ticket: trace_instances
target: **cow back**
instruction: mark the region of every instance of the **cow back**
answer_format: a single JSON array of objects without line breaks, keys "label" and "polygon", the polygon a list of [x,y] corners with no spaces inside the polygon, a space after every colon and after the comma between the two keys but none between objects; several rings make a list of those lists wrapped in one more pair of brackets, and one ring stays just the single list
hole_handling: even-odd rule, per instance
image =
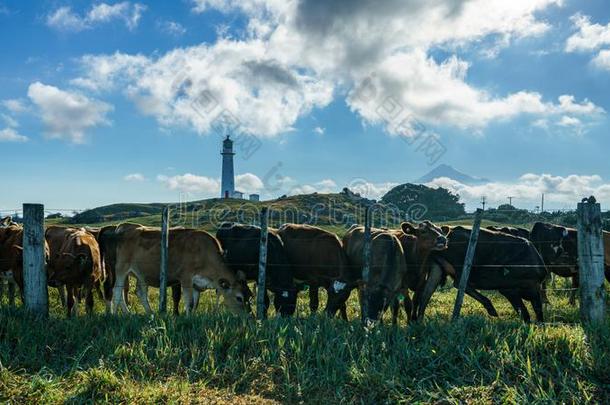
[{"label": "cow back", "polygon": [[325,286],[332,280],[340,277],[344,274],[347,261],[342,243],[335,234],[313,226],[307,225],[285,224],[278,230],[278,234],[283,242],[286,255],[293,270],[294,278],[300,281],[312,284]]}]

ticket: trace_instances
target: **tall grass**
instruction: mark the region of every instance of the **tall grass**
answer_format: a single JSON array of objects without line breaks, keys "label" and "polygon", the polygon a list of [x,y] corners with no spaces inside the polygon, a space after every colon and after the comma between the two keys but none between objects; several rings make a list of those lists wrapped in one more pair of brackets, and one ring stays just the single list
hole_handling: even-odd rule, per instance
[{"label": "tall grass", "polygon": [[[610,323],[594,330],[585,330],[577,324],[577,310],[569,306],[565,296],[552,295],[553,307],[546,314],[558,322],[543,325],[524,325],[502,298],[490,293],[501,319],[488,319],[478,303],[466,298],[462,319],[454,324],[448,320],[456,290],[445,290],[434,296],[426,322],[406,326],[403,318],[396,328],[387,323],[365,331],[357,320],[358,304],[353,296],[349,303],[350,322],[309,314],[306,299],[300,299],[297,317],[290,319],[271,318],[264,322],[228,314],[218,307],[213,294],[204,294],[203,305],[194,316],[145,316],[133,296],[132,305],[138,313],[125,316],[105,316],[100,302],[95,315],[67,319],[53,296],[50,319],[34,319],[20,309],[10,309],[4,304],[0,312],[0,401],[18,403],[150,402],[263,403],[276,401],[286,403],[390,403],[400,402],[483,403],[497,402],[520,403],[610,403]],[[158,298],[151,293],[152,303]]]}]

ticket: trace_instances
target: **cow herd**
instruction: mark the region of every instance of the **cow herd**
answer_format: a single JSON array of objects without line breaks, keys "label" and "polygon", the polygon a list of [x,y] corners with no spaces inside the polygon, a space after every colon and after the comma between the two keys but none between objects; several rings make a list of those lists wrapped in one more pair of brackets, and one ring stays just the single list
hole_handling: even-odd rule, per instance
[{"label": "cow herd", "polygon": [[[343,238],[320,228],[308,225],[287,224],[268,231],[267,258],[266,307],[272,304],[280,316],[292,316],[295,312],[299,292],[308,291],[310,311],[317,312],[319,305],[319,289],[325,289],[328,296],[325,313],[347,319],[346,302],[355,289],[363,305],[363,319],[378,321],[389,308],[395,324],[402,305],[408,320],[422,319],[434,292],[449,276],[456,283],[460,278],[472,229],[465,227],[437,226],[428,220],[417,224],[403,222],[399,229],[372,229],[368,279],[363,281],[364,227],[352,225]],[[59,288],[61,298],[65,289],[65,304],[68,316],[76,314],[79,302],[84,300],[87,313],[93,312],[94,292],[105,302],[107,313],[129,312],[127,291],[130,277],[136,280],[136,295],[146,311],[153,312],[148,300],[148,288],[160,286],[161,229],[130,223],[99,228],[75,228],[48,226],[45,232],[45,251],[48,286]],[[578,287],[578,262],[575,230],[547,223],[536,223],[531,230],[505,227],[481,229],[468,284],[465,293],[480,302],[490,316],[498,315],[492,303],[480,290],[495,290],[505,297],[525,322],[531,320],[525,302],[530,302],[537,321],[543,322],[544,284],[551,272],[572,278],[574,286]],[[173,307],[177,315],[181,299],[187,315],[196,309],[200,291],[214,289],[230,311],[248,313],[253,294],[247,283],[258,279],[260,227],[226,222],[221,225],[214,236],[202,230],[177,228],[169,229],[167,285],[172,289]],[[0,221],[0,277],[23,291],[22,251],[23,227],[7,218]],[[605,232],[606,277],[610,282],[610,233]]]}]

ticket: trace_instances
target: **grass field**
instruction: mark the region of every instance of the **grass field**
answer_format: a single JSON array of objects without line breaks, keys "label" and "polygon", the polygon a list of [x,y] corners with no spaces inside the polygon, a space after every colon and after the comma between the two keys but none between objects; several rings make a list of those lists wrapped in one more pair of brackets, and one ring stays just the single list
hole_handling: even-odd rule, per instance
[{"label": "grass field", "polygon": [[[449,318],[456,290],[444,289],[433,297],[426,322],[405,326],[404,316],[397,328],[387,323],[367,331],[358,322],[358,304],[353,293],[349,303],[350,322],[309,314],[306,297],[300,297],[297,317],[292,319],[275,318],[259,323],[250,318],[230,315],[218,307],[213,293],[206,293],[197,314],[190,317],[146,316],[133,295],[130,303],[137,313],[127,316],[105,316],[102,303],[96,303],[96,315],[67,319],[58,304],[55,290],[51,290],[51,317],[47,320],[34,320],[20,310],[12,310],[4,304],[0,312],[0,402],[24,403],[147,402],[249,403],[485,403],[496,402],[519,403],[610,403],[610,322],[596,330],[584,330],[578,323],[577,309],[569,307],[566,295],[551,295],[552,307],[545,312],[551,323],[543,325],[523,325],[504,299],[488,292],[498,310],[501,319],[488,319],[479,304],[467,297],[460,322],[450,323]],[[151,291],[151,302],[157,303],[157,295]]]}]

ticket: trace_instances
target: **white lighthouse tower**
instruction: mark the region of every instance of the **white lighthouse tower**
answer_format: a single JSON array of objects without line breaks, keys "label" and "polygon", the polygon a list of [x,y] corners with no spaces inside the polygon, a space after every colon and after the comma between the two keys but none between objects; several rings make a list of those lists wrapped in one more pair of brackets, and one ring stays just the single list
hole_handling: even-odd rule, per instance
[{"label": "white lighthouse tower", "polygon": [[221,188],[221,198],[233,198],[235,193],[234,176],[234,172],[233,157],[235,154],[233,151],[233,141],[231,140],[229,134],[223,142],[223,148],[221,153],[222,157],[222,165]]}]

